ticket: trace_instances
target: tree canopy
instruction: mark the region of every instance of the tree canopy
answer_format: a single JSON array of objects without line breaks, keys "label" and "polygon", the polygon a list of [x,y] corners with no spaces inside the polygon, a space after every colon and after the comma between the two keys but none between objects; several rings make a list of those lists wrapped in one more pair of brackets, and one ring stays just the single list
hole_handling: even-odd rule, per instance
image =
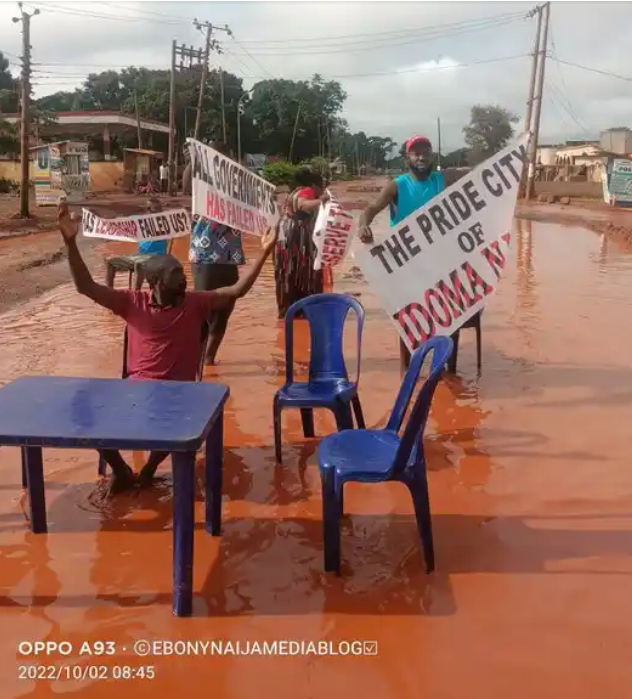
[{"label": "tree canopy", "polygon": [[513,124],[518,122],[518,117],[502,107],[495,105],[476,105],[471,108],[470,123],[463,128],[465,142],[470,149],[469,162],[473,165],[484,160],[504,148],[514,135]]},{"label": "tree canopy", "polygon": [[[210,70],[206,83],[199,137],[208,140],[222,138],[221,82],[223,78],[227,140],[233,151],[237,152],[237,128],[238,110],[241,105],[240,123],[242,152],[261,152],[298,162],[316,157],[343,158],[351,169],[371,165],[377,168],[384,167],[396,142],[388,136],[369,136],[363,132],[351,134],[342,112],[347,95],[339,82],[324,79],[316,73],[310,80],[296,81],[281,79],[262,80],[246,91],[240,78],[230,72]],[[37,100],[37,107],[45,112],[85,110],[113,110],[133,114],[135,110],[135,95],[141,117],[169,122],[169,71],[130,66],[120,71],[108,71],[88,75],[82,87],[72,92],[58,92]],[[177,73],[176,125],[179,142],[193,133],[199,92],[200,74],[198,68]]]}]

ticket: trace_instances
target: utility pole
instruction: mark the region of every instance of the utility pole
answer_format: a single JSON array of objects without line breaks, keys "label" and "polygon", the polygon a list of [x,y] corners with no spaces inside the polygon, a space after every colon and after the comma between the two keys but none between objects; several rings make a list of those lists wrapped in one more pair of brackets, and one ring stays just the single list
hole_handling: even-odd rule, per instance
[{"label": "utility pole", "polygon": [[168,165],[168,191],[170,196],[174,196],[174,188],[175,182],[173,157],[174,159],[175,131],[175,120],[176,76],[176,40],[172,40],[172,50],[170,80],[170,98],[169,121],[169,132],[168,155],[167,161]]},{"label": "utility pole", "polygon": [[537,153],[537,149],[541,117],[545,72],[545,67],[548,44],[548,33],[550,17],[550,2],[547,2],[541,10],[544,14],[544,24],[542,40],[540,44],[538,72],[536,90],[532,135],[529,150],[529,159],[526,194],[526,200],[528,201],[534,197],[534,190],[535,172]]},{"label": "utility pole", "polygon": [[440,119],[438,116],[437,121],[438,146],[437,169],[441,172],[441,126]]},{"label": "utility pole", "polygon": [[22,16],[13,18],[14,23],[22,22],[22,37],[23,43],[21,85],[21,132],[20,136],[21,146],[21,179],[20,202],[20,214],[22,218],[28,218],[30,214],[29,205],[29,140],[31,123],[30,104],[31,86],[30,81],[31,69],[30,21],[32,16],[38,15],[40,11],[36,8],[31,15],[24,11],[23,5],[20,1],[18,5]]},{"label": "utility pole", "polygon": [[221,66],[219,70],[220,76],[220,81],[221,103],[222,122],[223,140],[224,144],[227,144],[227,128],[226,119],[225,100],[224,81],[223,70]]},{"label": "utility pole", "polygon": [[137,91],[134,87],[134,99],[135,113],[137,125],[137,145],[138,149],[143,149],[142,140],[142,135],[140,115],[138,102]]},{"label": "utility pole", "polygon": [[540,45],[542,24],[542,7],[538,6],[531,11],[526,15],[530,18],[537,13],[537,23],[536,36],[534,45],[532,65],[527,104],[527,111],[525,121],[525,132],[531,131],[531,126],[536,78],[538,66],[538,61]]},{"label": "utility pole", "polygon": [[[195,18],[194,25],[199,31],[206,30],[206,38],[203,61],[195,125],[194,134],[196,141],[199,137],[202,108],[208,74],[210,54],[211,50],[222,53],[218,43],[212,39],[213,30],[226,32],[230,37],[233,34],[226,24],[224,27],[217,27],[208,22],[200,22]],[[226,134],[224,106],[223,77],[220,71],[220,80],[222,83],[222,114],[224,130],[224,141],[226,141]]]},{"label": "utility pole", "polygon": [[[537,6],[528,13],[527,17],[530,18],[537,14],[537,24],[536,35],[532,57],[532,66],[530,79],[524,130],[527,132],[531,131],[535,88],[538,69],[538,62],[541,38],[542,20],[542,6]],[[524,197],[526,188],[526,179],[527,171],[523,168],[520,186],[519,196]]]},{"label": "utility pole", "polygon": [[295,140],[297,132],[298,125],[301,108],[301,102],[299,102],[298,105],[292,136],[289,152],[288,162],[292,163],[292,158]]}]

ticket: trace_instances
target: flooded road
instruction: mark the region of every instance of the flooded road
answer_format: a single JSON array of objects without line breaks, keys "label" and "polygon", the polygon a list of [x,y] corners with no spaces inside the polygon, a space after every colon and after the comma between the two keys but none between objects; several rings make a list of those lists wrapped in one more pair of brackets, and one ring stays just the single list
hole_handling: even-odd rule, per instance
[{"label": "flooded road", "polygon": [[[282,382],[284,366],[283,334],[276,319],[271,266],[234,313],[218,364],[205,378],[231,385],[226,428],[224,529],[220,540],[209,537],[203,529],[203,502],[197,502],[193,619],[172,618],[171,504],[168,475],[152,492],[120,497],[106,504],[94,499],[97,459],[93,452],[50,450],[45,456],[49,535],[31,535],[20,504],[19,451],[3,447],[0,463],[0,697],[177,697],[324,699],[369,696],[379,699],[461,699],[472,696],[555,699],[561,696],[627,698],[632,681],[632,609],[628,603],[632,568],[632,473],[628,435],[632,401],[632,326],[627,320],[632,304],[632,256],[587,230],[522,221],[505,276],[483,315],[483,376],[476,378],[473,335],[462,333],[458,375],[440,384],[429,423],[427,446],[438,569],[432,577],[425,574],[409,496],[400,484],[347,486],[342,540],[343,574],[340,578],[323,573],[320,485],[315,456],[317,440],[302,440],[298,414],[284,413],[284,466],[275,466],[272,442],[272,397]],[[122,323],[80,296],[66,283],[1,315],[0,381],[31,373],[116,377],[120,371]],[[368,426],[384,424],[399,386],[398,345],[394,329],[362,282],[338,274],[336,290],[359,292],[367,310],[360,393]],[[19,679],[20,641],[69,641],[77,650],[84,641],[115,641],[119,650],[115,658],[39,657],[39,664],[153,665],[157,678],[111,682]],[[377,656],[205,656],[134,658],[131,649],[137,639],[246,642],[284,640],[331,641],[335,651],[343,641],[376,641]],[[325,414],[315,421],[320,436],[333,430],[333,421]],[[307,361],[307,337],[299,336],[298,358]]]}]

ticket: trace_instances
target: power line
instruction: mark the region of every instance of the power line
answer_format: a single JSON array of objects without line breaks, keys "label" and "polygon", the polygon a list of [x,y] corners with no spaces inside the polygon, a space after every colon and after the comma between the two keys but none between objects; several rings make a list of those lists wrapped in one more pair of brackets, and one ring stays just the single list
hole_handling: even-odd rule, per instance
[{"label": "power line", "polygon": [[[464,68],[496,63],[500,63],[529,57],[529,54],[517,54],[517,55],[486,59],[449,65],[426,66],[375,72],[337,75],[323,75],[323,80],[355,79],[414,73],[427,73]],[[61,78],[75,83],[77,79],[87,78],[87,73],[67,73],[51,71],[36,70],[38,80],[50,80],[54,84],[63,83],[56,78]],[[241,75],[244,80],[277,80],[281,78],[267,71],[264,66],[258,65],[267,75]],[[162,70],[166,72],[168,68],[162,67],[155,70]],[[292,80],[300,80],[298,77]]]},{"label": "power line", "polygon": [[239,43],[243,53],[233,52],[233,55],[241,55],[265,57],[286,57],[326,55],[342,53],[346,54],[395,48],[437,40],[456,37],[475,32],[491,29],[495,29],[506,25],[515,22],[516,18],[482,25],[467,26],[455,29],[448,33],[444,32],[420,32],[413,36],[408,35],[387,40],[366,39],[353,42],[346,41],[342,47],[338,41],[333,45],[322,45],[318,48],[309,46],[297,48],[288,47],[287,51],[275,51],[247,50],[243,43]]},{"label": "power line", "polygon": [[586,71],[614,78],[628,82],[632,82],[632,77],[628,77],[608,71],[603,70],[589,67],[572,62],[563,60],[558,57],[549,56],[550,58],[558,63],[569,66]]}]

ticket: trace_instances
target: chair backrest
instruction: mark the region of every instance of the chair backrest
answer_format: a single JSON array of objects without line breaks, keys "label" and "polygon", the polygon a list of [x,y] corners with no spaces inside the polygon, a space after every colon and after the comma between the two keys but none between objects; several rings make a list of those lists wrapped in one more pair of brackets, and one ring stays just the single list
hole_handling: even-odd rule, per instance
[{"label": "chair backrest", "polygon": [[309,323],[311,340],[309,375],[309,382],[337,380],[349,380],[343,352],[343,337],[344,325],[349,311],[353,309],[357,317],[357,373],[356,382],[359,381],[361,356],[361,342],[364,320],[364,308],[356,299],[349,295],[332,293],[324,293],[310,296],[295,303],[287,310],[285,321],[286,357],[286,381],[290,384],[293,380],[293,328],[296,315],[301,311]]},{"label": "chair backrest", "polygon": [[400,433],[413,393],[419,380],[426,357],[432,352],[432,359],[430,372],[416,398],[408,418],[393,466],[393,472],[402,472],[410,461],[411,452],[415,458],[422,446],[422,440],[436,386],[453,351],[453,342],[450,337],[440,336],[431,338],[420,346],[412,355],[409,367],[405,375],[386,429]]}]

